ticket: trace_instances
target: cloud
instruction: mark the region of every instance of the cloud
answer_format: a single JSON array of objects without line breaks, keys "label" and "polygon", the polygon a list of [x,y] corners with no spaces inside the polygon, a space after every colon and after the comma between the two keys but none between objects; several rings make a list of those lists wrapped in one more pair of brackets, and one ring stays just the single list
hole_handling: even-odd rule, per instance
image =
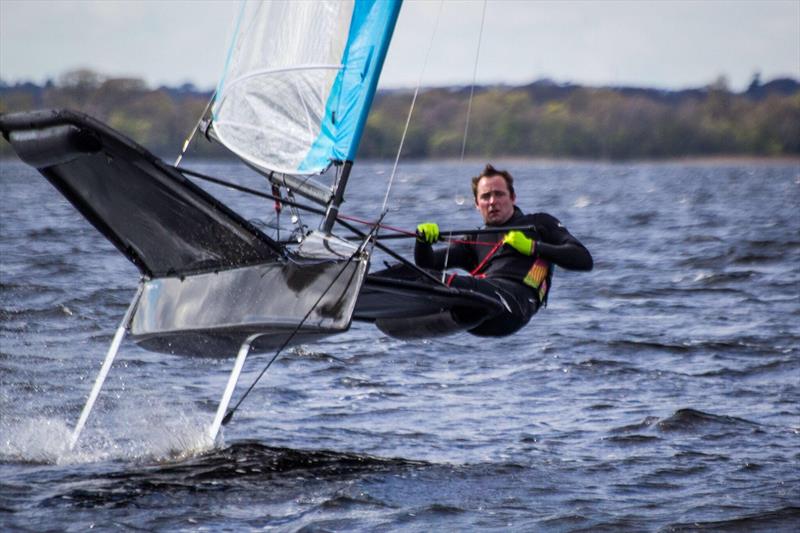
[{"label": "cloud", "polygon": [[[800,77],[800,1],[695,1],[617,2],[492,0],[488,1],[477,74],[479,83],[526,83],[546,76],[558,81],[600,85],[637,85],[670,88],[705,85],[720,75],[727,75],[735,89],[745,87],[755,71],[761,71],[763,80],[782,75]],[[88,67],[111,75],[140,76],[153,85],[192,82],[204,87],[213,87],[220,75],[238,2],[173,0],[169,2],[2,0],[0,4],[0,77],[7,81],[29,79],[40,82],[75,67]],[[471,0],[445,0],[442,14],[423,85],[469,84],[472,76],[483,2]],[[382,77],[382,86],[414,86],[418,81],[440,3],[436,1],[405,1]]]}]

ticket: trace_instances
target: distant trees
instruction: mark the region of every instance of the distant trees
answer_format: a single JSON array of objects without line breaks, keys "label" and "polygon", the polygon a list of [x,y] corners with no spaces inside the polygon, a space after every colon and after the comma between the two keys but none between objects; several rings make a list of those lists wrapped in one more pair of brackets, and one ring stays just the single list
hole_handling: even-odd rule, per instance
[{"label": "distant trees", "polygon": [[[795,80],[781,79],[762,84],[757,74],[745,93],[732,93],[723,77],[704,88],[676,91],[635,88],[597,88],[555,84],[546,80],[519,87],[497,86],[475,88],[466,147],[466,156],[495,157],[504,156],[621,159],[644,158],[650,159],[710,155],[746,155],[763,156],[800,155],[800,84]],[[66,107],[83,111],[105,122],[156,153],[175,155],[211,97],[188,83],[178,88],[149,88],[138,78],[108,78],[86,69],[65,73],[56,81],[39,86],[28,83],[9,86],[0,83],[0,112],[52,107]],[[469,88],[430,88],[420,93],[402,153],[408,158],[453,158],[461,155]],[[411,91],[380,91],[375,100],[360,147],[359,157],[384,158],[396,155],[411,100]],[[194,142],[192,150],[199,155],[218,156],[226,154],[221,148],[201,139]],[[0,141],[0,155],[11,154],[9,145]]]},{"label": "distant trees", "polygon": [[[82,69],[64,73],[54,84],[50,83],[42,87],[30,84],[0,87],[0,113],[43,108],[69,108],[86,113],[116,129],[152,151],[165,156],[177,155],[184,140],[196,123],[211,96],[211,92],[199,92],[190,84],[177,89],[163,87],[151,90],[143,80],[136,78],[108,78],[89,70]],[[192,148],[196,154],[210,156],[224,156],[228,154],[222,148],[208,142],[195,142]],[[14,153],[6,142],[0,140],[0,155],[6,156]]]},{"label": "distant trees", "polygon": [[[642,89],[565,86],[486,87],[477,90],[473,100],[466,154],[470,156],[509,156],[595,158],[615,160],[639,158],[657,159],[688,156],[717,155],[753,155],[761,156],[800,155],[800,85],[780,80],[779,90],[762,90],[763,86],[751,87],[748,92],[737,94],[730,91],[723,78],[705,88],[676,92]],[[409,157],[459,157],[466,116],[468,90],[429,89],[419,96],[412,121],[415,126],[402,152]],[[411,95],[403,92],[386,93],[376,102],[367,125],[361,154],[368,157],[388,157],[396,152]]]}]

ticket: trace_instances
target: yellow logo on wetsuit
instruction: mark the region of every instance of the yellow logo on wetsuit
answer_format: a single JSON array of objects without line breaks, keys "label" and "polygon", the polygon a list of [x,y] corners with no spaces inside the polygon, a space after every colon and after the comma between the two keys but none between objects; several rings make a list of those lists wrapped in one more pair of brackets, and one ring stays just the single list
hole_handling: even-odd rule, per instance
[{"label": "yellow logo on wetsuit", "polygon": [[523,281],[527,285],[532,287],[538,291],[539,301],[543,302],[547,292],[547,279],[550,267],[549,262],[541,259],[536,259],[531,268],[526,275]]}]

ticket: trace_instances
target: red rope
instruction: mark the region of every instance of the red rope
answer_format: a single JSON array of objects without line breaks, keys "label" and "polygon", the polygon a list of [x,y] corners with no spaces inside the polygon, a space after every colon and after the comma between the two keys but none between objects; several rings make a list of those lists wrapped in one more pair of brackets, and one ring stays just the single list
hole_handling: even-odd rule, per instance
[{"label": "red rope", "polygon": [[277,214],[280,215],[282,208],[280,189],[277,185],[273,184],[272,187],[272,194],[275,198],[274,203],[274,208]]},{"label": "red rope", "polygon": [[[398,228],[383,224],[379,224],[379,228],[384,229],[411,236],[415,236],[415,232],[411,232],[400,228]],[[374,222],[366,220],[351,216],[340,214],[339,218],[352,221],[366,225],[374,226]]]}]

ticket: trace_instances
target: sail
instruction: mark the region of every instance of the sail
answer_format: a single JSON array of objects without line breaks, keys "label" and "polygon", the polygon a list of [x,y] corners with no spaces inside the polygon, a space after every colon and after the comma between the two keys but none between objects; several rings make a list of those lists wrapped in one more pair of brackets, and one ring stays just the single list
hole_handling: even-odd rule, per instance
[{"label": "sail", "polygon": [[242,3],[227,63],[212,110],[212,127],[217,138],[230,150],[247,162],[268,171],[303,175],[321,173],[334,161],[353,161],[399,11],[401,0],[265,0]]}]

